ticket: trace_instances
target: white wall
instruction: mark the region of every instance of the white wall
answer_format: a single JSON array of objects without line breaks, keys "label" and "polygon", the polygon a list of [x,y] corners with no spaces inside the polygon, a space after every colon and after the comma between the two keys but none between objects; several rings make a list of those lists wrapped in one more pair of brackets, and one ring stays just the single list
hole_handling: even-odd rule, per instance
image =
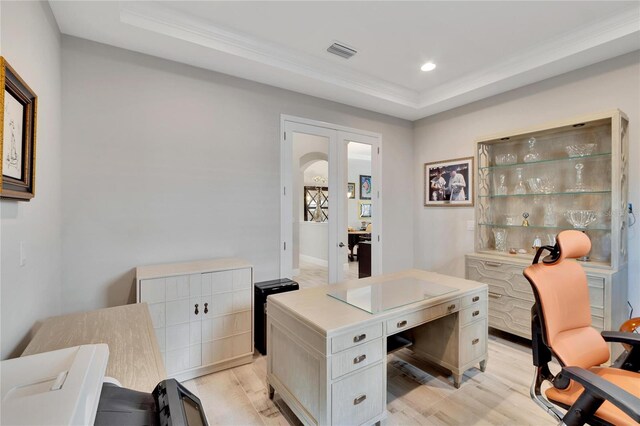
[{"label": "white wall", "polygon": [[[1,251],[1,339],[0,358],[4,359],[19,355],[30,338],[31,331],[36,321],[59,313],[61,304],[61,141],[61,82],[60,37],[57,25],[48,4],[44,2],[1,2],[1,24],[2,54],[38,96],[36,163],[36,195],[30,202],[0,201],[1,222],[0,229]],[[20,266],[20,242],[25,246],[27,258],[25,267]]]},{"label": "white wall", "polygon": [[[630,180],[629,201],[635,205],[636,217],[640,218],[640,101],[640,52],[636,52],[481,101],[430,117],[421,120],[415,123],[414,143],[415,157],[413,169],[415,210],[416,214],[415,262],[417,267],[464,276],[464,254],[474,251],[474,232],[466,230],[466,221],[474,219],[474,208],[426,208],[422,206],[423,190],[423,163],[475,155],[475,138],[579,115],[618,108],[626,112],[630,120]],[[630,229],[629,242],[629,295],[636,312],[640,311],[640,222]]]},{"label": "white wall", "polygon": [[279,200],[280,114],[289,114],[383,134],[383,188],[385,204],[389,206],[383,213],[383,271],[389,272],[412,267],[414,199],[410,166],[413,157],[412,126],[410,122],[180,64],[66,36],[63,40],[63,185],[64,311],[78,311],[131,302],[135,265],[213,257],[240,256],[254,263],[257,281],[279,277]]}]

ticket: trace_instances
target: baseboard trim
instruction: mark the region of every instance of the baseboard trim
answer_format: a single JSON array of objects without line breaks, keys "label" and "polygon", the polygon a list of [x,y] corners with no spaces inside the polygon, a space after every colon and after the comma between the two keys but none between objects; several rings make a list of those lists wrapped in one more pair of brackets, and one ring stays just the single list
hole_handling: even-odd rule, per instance
[{"label": "baseboard trim", "polygon": [[300,260],[302,260],[319,266],[328,267],[328,261],[314,257],[301,254],[299,256]]}]

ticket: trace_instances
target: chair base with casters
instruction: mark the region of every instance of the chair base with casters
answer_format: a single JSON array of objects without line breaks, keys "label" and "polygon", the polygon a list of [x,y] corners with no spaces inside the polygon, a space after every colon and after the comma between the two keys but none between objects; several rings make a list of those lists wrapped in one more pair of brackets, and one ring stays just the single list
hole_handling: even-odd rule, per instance
[{"label": "chair base with casters", "polygon": [[[578,231],[564,231],[558,235],[556,247],[546,246],[539,249],[532,265],[523,273],[531,285],[536,300],[531,312],[532,324],[532,345],[533,363],[536,369],[530,392],[532,399],[560,424],[572,425],[619,425],[640,423],[640,379],[638,355],[640,348],[640,335],[635,333],[607,332],[600,334],[590,326],[591,321],[586,277],[580,265],[571,259],[580,257],[589,252],[591,245],[587,235]],[[609,359],[609,350],[606,342],[619,342],[631,346],[618,366],[606,367],[599,366]],[[554,356],[563,369],[555,376],[548,366]],[[546,380],[552,386],[543,393],[542,386]],[[540,256],[545,251],[551,252],[539,264]]]}]

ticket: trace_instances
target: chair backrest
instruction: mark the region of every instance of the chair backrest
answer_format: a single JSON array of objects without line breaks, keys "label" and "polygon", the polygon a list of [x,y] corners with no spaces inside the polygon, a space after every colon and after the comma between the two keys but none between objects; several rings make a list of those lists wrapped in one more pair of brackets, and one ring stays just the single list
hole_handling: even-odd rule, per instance
[{"label": "chair backrest", "polygon": [[525,269],[524,274],[531,284],[542,325],[544,342],[552,351],[563,365],[587,368],[605,363],[610,356],[607,344],[597,331],[591,327],[591,318],[588,285],[586,275],[581,265],[572,259],[588,255],[591,248],[591,242],[585,233],[573,230],[561,232],[557,237],[557,253],[552,259],[546,258],[544,262],[531,265]]}]

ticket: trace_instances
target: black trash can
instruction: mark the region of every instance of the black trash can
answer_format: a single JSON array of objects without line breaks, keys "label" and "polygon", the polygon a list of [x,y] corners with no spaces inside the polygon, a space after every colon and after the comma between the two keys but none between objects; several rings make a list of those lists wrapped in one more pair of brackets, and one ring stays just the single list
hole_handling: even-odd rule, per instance
[{"label": "black trash can", "polygon": [[255,293],[254,302],[255,306],[254,313],[254,323],[255,337],[254,341],[255,347],[261,354],[266,355],[267,351],[266,344],[266,302],[269,295],[291,291],[300,289],[298,283],[287,278],[279,279],[255,283],[254,287]]}]

